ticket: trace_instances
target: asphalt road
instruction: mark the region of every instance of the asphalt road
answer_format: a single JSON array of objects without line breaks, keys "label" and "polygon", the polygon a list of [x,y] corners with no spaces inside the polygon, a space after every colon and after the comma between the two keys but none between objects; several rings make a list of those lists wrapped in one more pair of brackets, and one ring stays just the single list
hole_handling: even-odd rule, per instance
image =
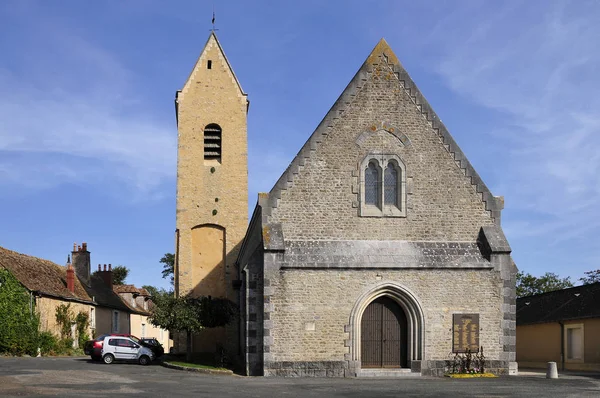
[{"label": "asphalt road", "polygon": [[529,373],[524,375],[489,379],[459,379],[412,377],[389,379],[273,378],[207,375],[168,369],[156,364],[144,367],[136,364],[117,364],[107,365],[90,361],[86,358],[10,358],[0,357],[0,397],[42,396],[129,397],[138,395],[146,397],[313,397],[492,397],[600,397],[600,375],[583,376],[562,376],[556,380],[547,380],[540,374]]}]

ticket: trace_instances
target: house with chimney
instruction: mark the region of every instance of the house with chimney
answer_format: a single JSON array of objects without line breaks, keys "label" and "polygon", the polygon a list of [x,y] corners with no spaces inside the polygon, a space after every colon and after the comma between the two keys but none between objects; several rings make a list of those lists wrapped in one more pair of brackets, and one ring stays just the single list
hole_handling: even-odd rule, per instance
[{"label": "house with chimney", "polygon": [[118,294],[122,300],[129,308],[132,311],[130,317],[130,334],[134,335],[141,338],[154,338],[162,344],[167,353],[172,345],[170,338],[169,331],[153,325],[149,321],[150,311],[153,305],[150,293],[144,288],[139,288],[133,285],[127,284],[125,285],[113,285],[114,292]]},{"label": "house with chimney", "polygon": [[91,262],[90,253],[85,242],[80,245],[74,244],[71,255],[73,268],[76,276],[85,291],[95,304],[90,321],[94,336],[109,333],[114,333],[131,334],[131,316],[134,312],[121,298],[113,289],[112,265],[98,265],[97,272],[91,273]]},{"label": "house with chimney", "polygon": [[[94,319],[98,306],[93,297],[88,292],[81,281],[75,275],[75,271],[72,265],[62,266],[47,260],[13,251],[0,247],[0,268],[6,269],[29,291],[32,307],[38,311],[40,316],[40,329],[60,336],[60,326],[56,320],[56,309],[61,305],[68,305],[73,314],[83,313],[89,314],[90,320]],[[94,326],[91,321],[88,334],[92,335]],[[76,338],[74,344],[78,344]],[[73,326],[72,335],[75,331]]]}]

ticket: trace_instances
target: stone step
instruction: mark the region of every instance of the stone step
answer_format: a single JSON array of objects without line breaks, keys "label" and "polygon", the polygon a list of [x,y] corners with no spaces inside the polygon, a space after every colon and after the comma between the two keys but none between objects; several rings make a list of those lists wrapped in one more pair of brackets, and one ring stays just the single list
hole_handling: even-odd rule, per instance
[{"label": "stone step", "polygon": [[415,372],[411,372],[411,370],[407,368],[397,369],[361,369],[358,377],[368,377],[385,378],[408,377],[419,377],[421,373]]}]

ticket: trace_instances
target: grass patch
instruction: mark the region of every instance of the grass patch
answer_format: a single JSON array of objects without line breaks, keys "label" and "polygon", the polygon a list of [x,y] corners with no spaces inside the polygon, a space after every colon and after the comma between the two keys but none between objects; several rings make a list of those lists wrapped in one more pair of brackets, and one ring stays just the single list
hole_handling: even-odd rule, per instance
[{"label": "grass patch", "polygon": [[168,361],[169,364],[185,367],[201,369],[222,370],[228,370],[228,369],[201,364],[191,363],[179,361]]},{"label": "grass patch", "polygon": [[472,374],[448,374],[444,375],[447,377],[464,379],[462,378],[494,378],[499,377],[491,373],[476,373]]}]

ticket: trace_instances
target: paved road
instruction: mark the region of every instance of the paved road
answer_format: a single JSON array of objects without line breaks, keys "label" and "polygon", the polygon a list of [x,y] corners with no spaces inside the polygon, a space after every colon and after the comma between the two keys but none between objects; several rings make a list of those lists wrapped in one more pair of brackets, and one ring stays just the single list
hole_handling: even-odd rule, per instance
[{"label": "paved road", "polygon": [[516,376],[493,379],[479,379],[453,380],[441,378],[359,379],[296,378],[287,379],[206,375],[169,369],[156,365],[144,367],[134,364],[118,364],[106,365],[89,361],[85,358],[0,358],[0,396],[83,396],[87,397],[112,396],[132,397],[138,395],[146,397],[274,397],[282,398],[293,397],[453,397],[576,397],[583,396],[600,397],[600,376],[592,377],[566,376],[556,380],[546,380],[541,374],[529,373],[524,376]]}]

